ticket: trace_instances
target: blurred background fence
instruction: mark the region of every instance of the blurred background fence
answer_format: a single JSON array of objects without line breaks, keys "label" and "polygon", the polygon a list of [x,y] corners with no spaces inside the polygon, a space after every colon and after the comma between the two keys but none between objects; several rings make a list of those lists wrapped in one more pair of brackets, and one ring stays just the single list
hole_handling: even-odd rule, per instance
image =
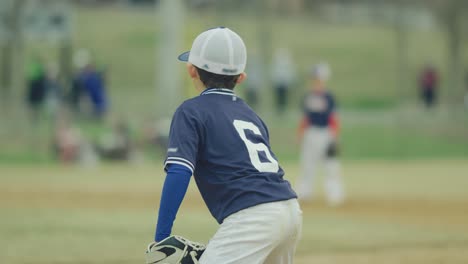
[{"label": "blurred background fence", "polygon": [[[282,159],[297,159],[297,146],[293,144],[300,116],[302,95],[307,91],[310,72],[314,64],[325,61],[331,66],[332,76],[329,85],[337,97],[343,122],[343,156],[348,159],[379,158],[468,157],[468,2],[461,0],[368,1],[364,0],[295,0],[287,1],[271,0],[241,1],[219,0],[102,1],[4,0],[0,2],[0,162],[49,162],[54,159],[51,150],[64,122],[78,129],[80,135],[92,142],[111,141],[119,131],[116,124],[123,124],[133,145],[138,146],[144,157],[159,156],[164,152],[148,146],[152,136],[163,138],[167,131],[168,121],[176,106],[185,99],[196,94],[184,72],[184,67],[174,59],[181,52],[189,49],[191,41],[198,33],[208,28],[222,25],[232,28],[243,36],[247,45],[249,62],[247,69],[250,81],[235,90],[244,98],[251,91],[258,99],[250,102],[271,127],[275,150]],[[287,108],[283,114],[276,114],[273,88],[275,59],[281,51],[286,51],[293,82],[288,92]],[[89,65],[97,74],[105,92],[99,93],[97,101],[73,102],[73,80]],[[420,81],[428,68],[436,73],[436,105],[425,107],[420,97]],[[31,103],[31,85],[41,71],[55,88],[47,88],[42,99]]]}]

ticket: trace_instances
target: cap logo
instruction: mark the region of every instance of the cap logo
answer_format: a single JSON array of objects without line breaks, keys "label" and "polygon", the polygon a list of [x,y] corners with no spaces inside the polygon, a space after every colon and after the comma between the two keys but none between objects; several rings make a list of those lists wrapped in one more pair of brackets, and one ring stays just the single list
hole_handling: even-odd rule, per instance
[{"label": "cap logo", "polygon": [[209,67],[206,63],[205,65],[204,63],[203,68],[208,69],[209,69]]},{"label": "cap logo", "polygon": [[235,69],[228,69],[224,68],[221,70],[225,73],[235,73],[239,70]]}]

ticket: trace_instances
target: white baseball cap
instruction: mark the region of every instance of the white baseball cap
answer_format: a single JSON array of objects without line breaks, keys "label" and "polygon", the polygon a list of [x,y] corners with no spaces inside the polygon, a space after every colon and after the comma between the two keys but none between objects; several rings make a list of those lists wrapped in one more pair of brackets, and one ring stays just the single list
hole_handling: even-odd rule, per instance
[{"label": "white baseball cap", "polygon": [[222,27],[218,27],[206,31],[197,36],[192,45],[191,50],[181,54],[178,58],[181,61],[188,61],[199,68],[212,73],[224,75],[237,75],[244,72],[246,64],[247,58],[246,48],[244,42],[238,34],[228,28]]},{"label": "white baseball cap", "polygon": [[328,81],[330,78],[331,74],[331,70],[329,65],[325,62],[321,62],[313,67],[312,71],[312,75],[313,77],[324,81]]}]

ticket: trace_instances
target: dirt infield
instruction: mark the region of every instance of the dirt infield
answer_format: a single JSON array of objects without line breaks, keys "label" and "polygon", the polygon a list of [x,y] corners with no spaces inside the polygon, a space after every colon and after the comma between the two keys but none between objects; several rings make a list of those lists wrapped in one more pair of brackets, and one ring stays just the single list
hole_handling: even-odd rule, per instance
[{"label": "dirt infield", "polygon": [[[349,199],[343,206],[334,208],[328,207],[322,198],[321,181],[317,182],[317,199],[302,204],[304,215],[303,237],[297,253],[296,264],[319,263],[468,263],[468,162],[462,161],[373,162],[361,161],[344,163],[344,170]],[[0,187],[0,263],[142,263],[142,253],[145,245],[152,237],[163,177],[156,166],[125,167],[112,165],[94,169],[83,169],[71,167],[52,167],[0,168],[2,183]],[[174,232],[206,243],[218,226],[211,217],[192,183],[174,227]],[[286,164],[287,178],[297,174],[297,164]]]}]

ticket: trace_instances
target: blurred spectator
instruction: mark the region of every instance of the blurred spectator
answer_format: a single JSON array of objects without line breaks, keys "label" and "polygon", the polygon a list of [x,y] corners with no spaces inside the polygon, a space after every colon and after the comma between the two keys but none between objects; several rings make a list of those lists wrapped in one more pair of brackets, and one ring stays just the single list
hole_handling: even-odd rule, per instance
[{"label": "blurred spectator", "polygon": [[28,65],[27,70],[27,102],[31,113],[31,117],[33,121],[37,121],[39,117],[41,109],[44,103],[46,96],[47,89],[46,84],[46,78],[44,66],[40,58],[35,57]]},{"label": "blurred spectator", "polygon": [[468,88],[466,88],[464,99],[464,106],[467,111],[468,109]]},{"label": "blurred spectator", "polygon": [[465,77],[465,90],[464,103],[465,109],[467,109],[468,111],[468,72],[467,70]]},{"label": "blurred spectator", "polygon": [[74,54],[73,61],[75,67],[75,71],[73,76],[69,98],[72,110],[76,113],[81,113],[81,101],[83,94],[84,89],[83,84],[81,80],[84,69],[89,62],[89,58],[90,56],[88,50],[80,49]]},{"label": "blurred spectator", "polygon": [[433,107],[436,101],[437,97],[437,93],[439,77],[438,76],[437,70],[432,64],[427,64],[423,69],[420,75],[419,82],[420,90],[420,94],[423,101],[425,105],[428,109]]},{"label": "blurred spectator", "polygon": [[81,133],[80,129],[70,124],[67,118],[66,119],[62,112],[57,118],[54,131],[52,142],[53,151],[58,160],[64,163],[76,163],[82,166],[94,166],[98,163],[99,159],[93,147],[85,137]]},{"label": "blurred spectator", "polygon": [[260,63],[258,59],[255,55],[251,55],[247,63],[247,75],[245,88],[246,90],[246,101],[252,108],[256,109],[258,105],[258,93],[261,88],[262,84],[262,71]]},{"label": "blurred spectator", "polygon": [[81,72],[79,71],[74,74],[72,81],[71,89],[69,98],[71,107],[74,112],[76,113],[80,113],[81,111],[80,107],[82,95],[84,90],[83,85],[81,81]]},{"label": "blurred spectator", "polygon": [[171,119],[165,118],[167,119],[162,119],[157,122],[153,122],[150,118],[143,124],[143,134],[142,138],[143,142],[142,142],[144,146],[149,145],[153,146],[155,145],[160,148],[164,150],[164,154],[166,151],[168,146],[169,134]]},{"label": "blurred spectator", "polygon": [[60,106],[62,88],[59,79],[59,70],[56,64],[50,64],[47,69],[46,78],[46,103],[47,109],[50,115],[55,118]]},{"label": "blurred spectator", "polygon": [[96,149],[100,157],[105,160],[121,161],[125,161],[130,160],[133,150],[133,145],[129,126],[126,122],[121,120],[116,123],[113,127],[111,132],[104,135],[96,146]]},{"label": "blurred spectator", "polygon": [[272,79],[276,97],[276,108],[279,113],[283,113],[287,105],[288,99],[288,91],[294,80],[295,76],[295,71],[293,62],[290,54],[287,49],[282,48],[276,50],[274,55],[272,67]]},{"label": "blurred spectator", "polygon": [[66,163],[74,162],[79,161],[80,157],[80,150],[83,140],[80,132],[78,129],[71,126],[66,119],[62,117],[58,119],[55,129],[53,139],[53,147],[54,153],[59,160]]},{"label": "blurred spectator", "polygon": [[90,55],[89,50],[81,49],[76,52],[74,59],[74,63],[76,68],[76,72],[73,79],[70,100],[72,107],[76,112],[82,112],[84,103],[82,99],[86,98],[90,100],[87,101],[91,104],[93,116],[99,119],[103,117],[107,111],[108,103],[106,89],[105,85],[104,70],[98,70]]},{"label": "blurred spectator", "polygon": [[104,73],[97,70],[94,64],[88,64],[85,68],[81,76],[81,82],[86,93],[88,95],[93,108],[93,113],[95,117],[99,119],[103,117],[107,110],[108,105],[104,79]]}]

